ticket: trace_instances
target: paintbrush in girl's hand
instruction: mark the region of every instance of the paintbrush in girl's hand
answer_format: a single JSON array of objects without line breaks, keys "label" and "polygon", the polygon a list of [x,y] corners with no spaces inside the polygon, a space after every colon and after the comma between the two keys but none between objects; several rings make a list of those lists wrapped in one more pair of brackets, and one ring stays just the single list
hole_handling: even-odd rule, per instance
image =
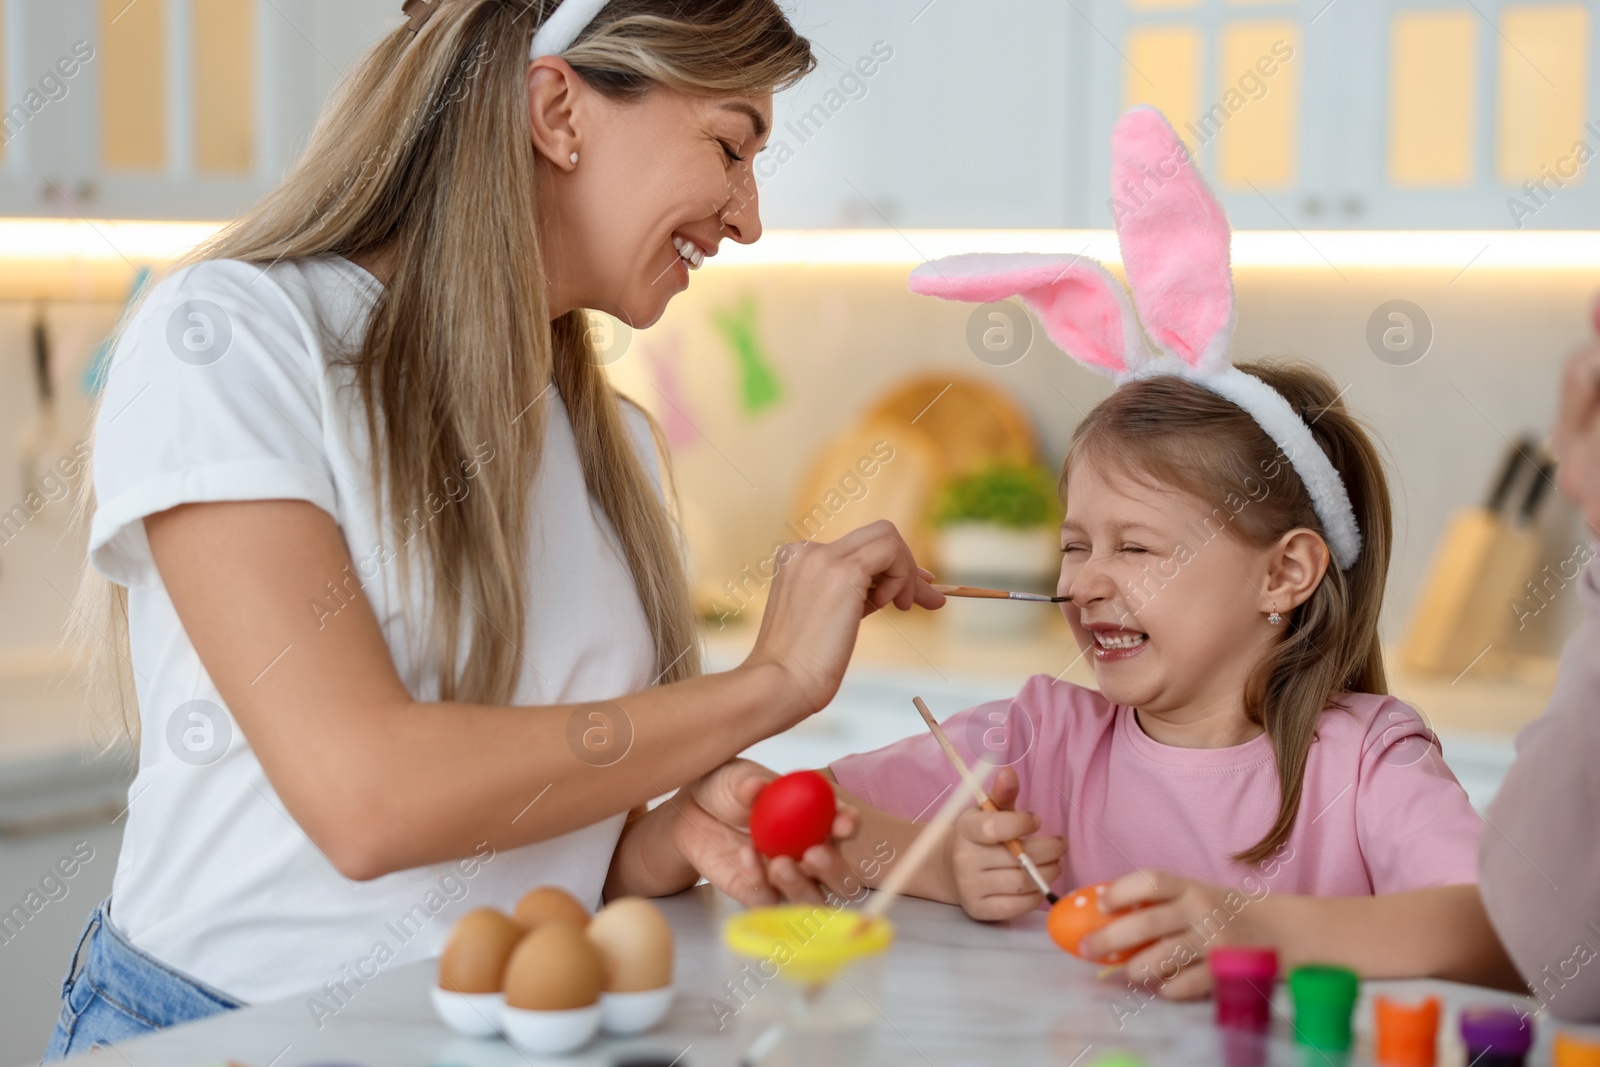
[{"label": "paintbrush in girl's hand", "polygon": [[[923,700],[920,696],[912,698],[914,704],[948,758],[957,770],[976,803],[985,811],[996,812],[1000,810],[967,766]],[[1020,840],[1013,839],[1003,842],[1050,904],[1054,904],[1060,899],[1051,889]]]},{"label": "paintbrush in girl's hand", "polygon": [[1043,603],[1052,603],[1069,602],[1072,598],[1065,596],[1052,596],[1044,594],[996,590],[977,587],[933,584],[933,589],[947,596],[984,599],[996,599]]}]

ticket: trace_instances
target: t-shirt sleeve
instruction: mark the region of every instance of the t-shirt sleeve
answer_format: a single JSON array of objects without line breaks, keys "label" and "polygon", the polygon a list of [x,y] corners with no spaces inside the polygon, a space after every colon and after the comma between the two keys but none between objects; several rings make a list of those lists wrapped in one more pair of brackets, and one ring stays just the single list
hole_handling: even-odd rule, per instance
[{"label": "t-shirt sleeve", "polygon": [[[954,787],[959,787],[959,775],[931,732],[925,731],[873,751],[847,756],[829,765],[840,785],[873,807],[904,819],[929,821]],[[1028,797],[1028,758],[1037,729],[1016,698],[985,703],[953,715],[941,724],[956,750],[982,781],[993,769],[977,766],[980,759],[997,766],[1011,766],[1016,770],[1021,788],[1019,796]]]},{"label": "t-shirt sleeve", "polygon": [[94,482],[96,501],[88,545],[90,563],[104,576],[127,587],[160,585],[142,520],[181,504],[269,499],[302,499],[336,515],[336,476],[324,445],[321,354],[306,320],[279,287],[256,266],[231,261],[209,261],[186,268],[161,282],[139,309],[114,350],[95,429]]},{"label": "t-shirt sleeve", "polygon": [[1414,709],[1397,700],[1388,700],[1375,717],[1365,738],[1357,787],[1356,812],[1358,837],[1375,894],[1476,882],[1476,858],[1483,822],[1445,761],[1438,740]]}]

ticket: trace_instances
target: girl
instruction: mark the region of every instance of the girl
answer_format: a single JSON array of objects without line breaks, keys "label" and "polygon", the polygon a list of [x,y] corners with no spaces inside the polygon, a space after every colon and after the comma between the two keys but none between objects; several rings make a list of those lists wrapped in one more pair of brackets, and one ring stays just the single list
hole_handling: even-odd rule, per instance
[{"label": "girl", "polygon": [[[1001,813],[966,813],[914,890],[990,921],[1023,915],[1042,899],[1002,842],[1029,834],[1025,847],[1057,891],[1114,879],[1103,901],[1108,910],[1146,905],[1086,939],[1091,956],[1145,945],[1126,964],[1130,978],[1173,998],[1202,994],[1210,984],[1204,956],[1212,943],[1274,944],[1287,968],[1310,959],[1346,963],[1371,977],[1428,975],[1473,980],[1508,979],[1473,886],[1480,822],[1417,714],[1387,691],[1377,626],[1390,554],[1391,506],[1379,456],[1328,377],[1308,367],[1226,364],[1233,312],[1226,222],[1176,137],[1157,113],[1138,109],[1117,125],[1114,188],[1145,187],[1146,197],[1117,221],[1134,308],[1120,284],[1097,265],[1066,257],[956,257],[917,269],[913,290],[983,302],[1021,292],[1055,339],[1085,363],[1117,373],[1123,384],[1076,427],[1063,470],[1062,566],[1057,590],[1078,645],[1093,662],[1098,691],[1037,675],[1015,697],[957,713],[944,727],[964,758],[1000,764],[992,789]],[[909,823],[959,781],[932,736],[921,735],[831,765],[836,783],[864,805],[860,844],[905,841],[916,829]]]},{"label": "girl", "polygon": [[[787,552],[754,652],[738,670],[701,677],[689,592],[659,483],[650,427],[609,388],[581,309],[597,308],[647,327],[723,239],[753,243],[762,232],[751,167],[771,125],[771,94],[812,69],[812,52],[770,0],[511,0],[409,0],[410,21],[385,36],[351,73],[283,185],[189,258],[134,312],[115,350],[97,426],[84,643],[131,676],[140,727],[139,765],[111,898],[93,915],[67,979],[50,1059],[249,1003],[301,995],[315,1015],[322,989],[436,953],[456,915],[483,904],[508,908],[534,884],[559,883],[592,907],[605,895],[674,893],[704,876],[749,904],[819,891],[792,860],[764,868],[740,847],[758,771],[730,758],[824,706],[839,683],[864,611],[940,603],[887,523]],[[421,928],[395,934],[396,916],[419,916]],[[645,813],[645,802],[684,786],[672,801]]]}]

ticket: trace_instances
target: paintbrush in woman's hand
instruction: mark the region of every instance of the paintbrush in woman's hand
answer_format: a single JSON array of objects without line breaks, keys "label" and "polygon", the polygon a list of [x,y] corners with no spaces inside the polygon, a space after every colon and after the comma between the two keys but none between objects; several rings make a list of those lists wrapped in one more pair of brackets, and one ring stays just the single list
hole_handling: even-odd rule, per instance
[{"label": "paintbrush in woman's hand", "polygon": [[947,596],[969,598],[1009,600],[1044,603],[1070,602],[1071,598],[1067,596],[1052,596],[1044,594],[996,590],[977,587],[933,584],[932,588]]}]

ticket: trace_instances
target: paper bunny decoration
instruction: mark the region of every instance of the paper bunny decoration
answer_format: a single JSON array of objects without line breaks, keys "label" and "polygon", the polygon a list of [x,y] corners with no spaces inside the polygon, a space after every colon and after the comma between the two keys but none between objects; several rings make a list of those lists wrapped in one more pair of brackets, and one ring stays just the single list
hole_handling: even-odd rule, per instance
[{"label": "paper bunny decoration", "polygon": [[1179,375],[1229,399],[1252,416],[1286,456],[1309,490],[1335,563],[1347,570],[1360,554],[1361,536],[1343,481],[1305,423],[1284,398],[1264,382],[1232,366],[1230,352],[1235,319],[1230,257],[1231,233],[1224,210],[1207,187],[1190,154],[1160,111],[1139,106],[1122,115],[1112,133],[1113,214],[1129,290],[1098,262],[1073,254],[962,254],[925,263],[913,271],[908,285],[914,293],[983,304],[1017,296],[1036,313],[1051,340],[1078,361],[1121,382],[1159,374]]}]

